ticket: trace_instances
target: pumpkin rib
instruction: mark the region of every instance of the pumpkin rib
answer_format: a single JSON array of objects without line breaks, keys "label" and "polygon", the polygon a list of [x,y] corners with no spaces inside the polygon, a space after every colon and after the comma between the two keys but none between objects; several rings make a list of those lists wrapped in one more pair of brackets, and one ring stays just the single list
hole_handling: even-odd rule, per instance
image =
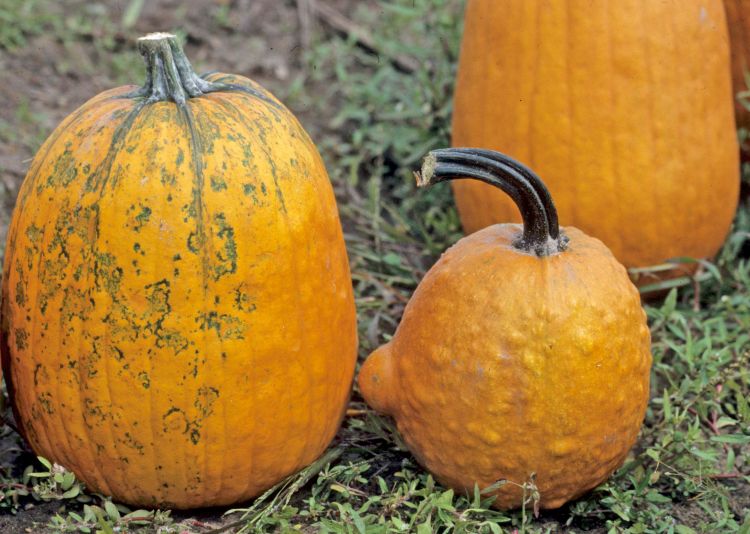
[{"label": "pumpkin rib", "polygon": [[[31,333],[28,350],[28,356],[33,363],[35,377],[37,370],[47,372],[42,362],[36,358],[35,341],[39,339],[38,335],[41,321],[31,321],[30,329]],[[68,451],[74,450],[67,434],[63,437],[68,447],[62,447],[62,459],[60,463],[71,466],[71,469],[80,469],[79,462],[72,461]],[[53,220],[54,216],[49,209],[47,211],[37,209],[35,215],[43,220]],[[49,414],[58,423],[61,428],[65,427],[65,423],[60,408],[54,410],[54,414]],[[51,439],[45,427],[45,434],[48,441],[49,453],[44,455],[46,457],[60,445]],[[51,379],[57,399],[61,397],[60,392],[61,380]],[[45,247],[40,247],[39,260],[39,266],[46,256]],[[58,344],[57,351],[60,353],[65,353],[64,347]],[[59,318],[53,316],[50,321],[57,319],[62,323],[63,319],[61,315]],[[42,238],[42,244],[44,241],[44,234]],[[59,339],[59,344],[63,341]]]},{"label": "pumpkin rib", "polygon": [[[259,91],[253,87],[249,87],[241,83],[233,82],[227,82],[227,80],[236,80],[238,76],[232,75],[228,75],[215,72],[207,74],[204,78],[215,83],[221,84],[226,88],[211,94],[230,93],[228,94],[237,93],[251,97],[252,100],[258,100],[270,106],[272,110],[282,112],[286,111],[281,104],[270,95],[264,95]],[[213,77],[218,76],[218,78]]]},{"label": "pumpkin rib", "polygon": [[146,102],[138,102],[132,109],[126,118],[118,127],[113,135],[108,153],[100,166],[91,174],[90,178],[95,178],[90,182],[87,180],[86,188],[90,188],[93,191],[99,190],[100,196],[104,195],[105,190],[112,173],[112,166],[117,155],[122,148],[133,125],[142,111],[146,106]]},{"label": "pumpkin rib", "polygon": [[[13,356],[10,349],[10,335],[5,335],[1,341],[2,351],[3,377],[5,381],[9,399],[17,427],[25,438],[28,434],[25,423],[28,418],[22,415],[16,400],[14,383],[11,368]],[[2,298],[0,302],[7,303],[10,299],[10,285],[8,273],[13,270],[16,257],[16,232],[19,224],[17,218],[13,217],[10,222],[8,230],[7,241],[4,258],[4,274],[1,279],[2,287]],[[10,320],[7,313],[3,313],[1,318],[3,331],[10,333]],[[19,196],[28,194],[28,191],[32,189],[31,181],[24,181],[19,192]],[[20,213],[24,213],[25,207],[24,202],[17,202],[16,210]],[[26,300],[30,299],[28,285],[25,290]],[[41,254],[37,258],[37,266],[41,261]],[[49,443],[49,439],[45,434],[45,440]]]},{"label": "pumpkin rib", "polygon": [[[209,273],[210,256],[215,254],[214,235],[205,230],[206,223],[211,220],[211,215],[206,207],[206,191],[205,168],[203,163],[205,146],[203,140],[206,133],[201,130],[200,123],[196,118],[196,112],[200,109],[200,114],[208,123],[213,123],[210,113],[202,108],[200,101],[191,100],[185,105],[190,111],[190,125],[189,134],[194,145],[196,165],[200,162],[200,182],[194,186],[198,192],[196,199],[205,208],[200,211],[204,228],[203,232],[205,240],[202,247],[203,252],[204,278],[203,307],[204,313],[209,307],[209,300],[208,281],[211,277]],[[207,447],[208,440],[205,435],[206,430],[202,428],[201,445],[204,472],[209,472],[205,467],[211,462],[217,460],[209,458]],[[213,341],[208,340],[208,330],[203,332],[203,347],[218,346],[218,354],[224,354],[223,339],[219,337]],[[212,493],[221,494],[223,490],[224,475],[225,471],[223,457],[219,463],[220,467],[218,478],[219,488]],[[206,375],[214,376],[212,370],[204,368],[201,377],[201,386],[198,391],[210,387],[206,379]],[[222,408],[222,419],[226,429],[226,410]],[[221,448],[226,448],[226,431],[221,438],[224,446]],[[222,378],[218,383],[225,383],[222,370]],[[208,479],[205,484],[211,484]],[[191,106],[198,108],[194,111]]]},{"label": "pumpkin rib", "polygon": [[[104,475],[104,467],[100,462],[96,461],[96,456],[89,446],[82,448],[90,459],[88,465],[94,466],[92,472],[97,484],[102,490],[108,494],[112,493],[110,482]],[[80,406],[80,414],[81,426],[89,443],[93,443],[92,434],[85,419],[86,405],[84,400],[83,389],[80,387],[76,388],[71,388],[78,393],[78,406]],[[85,285],[88,289],[87,294],[87,298],[91,299],[91,288],[94,286],[91,283],[91,270],[85,269]],[[78,338],[78,354],[85,354],[83,336]],[[113,443],[114,441],[114,434],[109,434]],[[69,469],[73,469],[72,464]],[[97,220],[97,226],[100,221]],[[76,468],[81,469],[77,465]]]},{"label": "pumpkin rib", "polygon": [[[641,39],[643,43],[643,49],[645,69],[648,74],[648,83],[649,87],[655,87],[654,78],[653,61],[649,37],[647,29],[648,25],[646,20],[644,11],[641,11],[641,22],[640,24],[642,31]],[[648,98],[648,122],[649,126],[648,130],[650,135],[649,142],[647,143],[649,154],[649,161],[654,162],[659,160],[659,153],[657,141],[658,136],[655,130],[654,111],[654,99]],[[621,237],[617,246],[621,248],[625,246]],[[670,22],[672,29],[672,35],[674,35],[674,23]],[[618,214],[619,219],[623,217],[623,214]]]},{"label": "pumpkin rib", "polygon": [[[195,233],[201,253],[201,270],[202,276],[200,308],[203,313],[207,313],[209,308],[208,301],[210,239],[206,231],[207,210],[204,205],[204,195],[205,179],[203,165],[203,144],[195,122],[195,117],[191,106],[193,102],[189,102],[176,105],[184,122],[190,148],[190,160],[193,168],[194,178],[192,191],[195,226]],[[201,336],[202,340],[202,347],[210,347],[212,344],[208,339],[210,333],[208,329],[204,329]],[[200,448],[202,452],[201,472],[206,472],[207,459],[205,449],[205,445],[201,444]],[[183,397],[186,406],[189,405],[188,396],[188,388],[183,388]],[[200,377],[205,388],[205,382],[202,373]],[[189,488],[189,480],[186,480],[186,488]],[[188,463],[186,456],[184,462]]]},{"label": "pumpkin rib", "polygon": [[[610,137],[611,149],[610,170],[608,187],[617,188],[619,183],[621,183],[621,175],[620,170],[617,164],[619,151],[619,148],[615,139]],[[608,72],[615,72],[615,46],[613,42],[613,33],[610,29],[614,26],[611,12],[607,11],[606,15],[608,27],[607,38],[609,57]],[[617,102],[618,98],[617,89],[612,76],[608,76],[608,80],[610,100],[609,105],[612,110],[618,109]],[[616,234],[609,238],[610,246],[618,248],[622,247],[623,242],[623,238],[622,234]],[[620,211],[618,203],[613,203],[608,207],[619,215]],[[576,218],[576,203],[572,203],[571,211]]]},{"label": "pumpkin rib", "polygon": [[[258,400],[256,388],[250,388],[251,401],[248,405],[248,414],[245,420],[247,424],[252,425],[253,430],[249,432],[250,439],[250,443],[248,447],[248,458],[249,466],[248,470],[252,472],[254,468],[252,460],[256,455],[255,445],[257,440],[254,439],[256,434],[255,430],[256,424],[252,410],[258,404]],[[222,457],[221,463],[220,490],[224,488],[225,473],[230,472],[227,468],[226,463]],[[221,102],[224,100],[221,96],[221,92],[216,92],[206,96],[212,103]],[[252,362],[248,364],[248,372],[253,373],[257,366],[254,353],[250,352],[246,357],[253,358]],[[245,495],[249,493],[253,483],[251,478],[247,476],[242,494]],[[224,342],[219,337],[220,351],[223,351],[222,344]],[[208,342],[205,336],[209,333],[204,331],[204,345]],[[223,417],[225,429],[226,427],[226,409]],[[247,123],[242,125],[249,130]]]},{"label": "pumpkin rib", "polygon": [[[140,138],[143,129],[147,127],[150,119],[155,110],[154,106],[144,101],[135,103],[133,110],[125,119],[113,136],[113,140],[105,160],[107,167],[105,178],[99,190],[99,202],[105,197],[105,190],[109,189],[109,196],[115,197],[116,188],[120,185],[117,180],[110,181],[114,163],[127,143],[130,137]],[[125,464],[120,461],[114,471],[119,475],[109,483],[111,488],[117,483],[116,489],[111,490],[111,494],[122,494],[130,489],[136,493],[139,500],[146,500],[146,495],[142,490],[143,480],[137,485],[132,486],[128,484],[128,475]],[[109,399],[106,404],[110,406],[111,411],[116,404],[114,401],[117,397],[113,390],[113,386],[118,382],[117,376],[112,374],[112,361],[107,357],[104,367],[107,376],[105,380]],[[118,458],[126,458],[128,455],[122,447],[115,431],[112,413],[110,410],[109,424],[112,446]],[[146,479],[158,480],[158,469],[147,470],[145,474]],[[105,329],[105,342],[107,346],[116,346],[111,337],[111,329]],[[140,473],[138,477],[143,477],[145,473]],[[113,305],[116,299],[112,295]],[[110,304],[110,314],[113,308]],[[116,149],[115,142],[119,145]],[[119,198],[115,202],[119,204]]]},{"label": "pumpkin rib", "polygon": [[[11,400],[14,410],[15,415],[19,425],[19,429],[27,436],[29,432],[25,427],[25,422],[34,418],[33,410],[30,408],[22,413],[15,402],[15,395]],[[42,444],[43,448],[46,443],[46,450],[52,450],[53,446],[52,441],[48,432],[48,427],[44,426],[40,431],[33,430],[36,436]],[[5,272],[8,272],[13,269],[16,262],[15,251],[15,247],[10,248],[6,248],[5,260],[8,266]],[[9,394],[15,391],[13,376],[8,362],[7,368],[3,370],[3,374]],[[31,300],[31,287],[26,287],[26,300]],[[32,362],[33,366],[36,370],[38,363],[32,354],[29,358]],[[6,291],[7,295],[4,295],[3,302],[8,302],[10,293],[7,289]],[[8,327],[8,345],[10,344],[11,332],[10,324]],[[34,336],[36,325],[31,325],[32,336]],[[3,276],[3,283],[5,286],[8,276]],[[10,362],[13,356],[9,355],[6,361]],[[41,263],[42,254],[40,254],[39,261]],[[33,344],[36,337],[30,341]],[[3,322],[7,320],[4,315]],[[8,229],[10,233],[13,227]]]},{"label": "pumpkin rib", "polygon": [[[78,122],[84,118],[86,114],[94,111],[98,105],[109,102],[117,98],[120,89],[114,89],[98,95],[80,106],[72,113],[67,117],[63,121],[50,135],[41,146],[29,168],[28,174],[39,178],[38,173],[39,169],[44,165],[53,148],[62,136],[65,130],[77,127]],[[16,203],[21,209],[25,203],[28,192],[35,190],[31,186],[33,182],[29,182],[29,187],[21,187]]]},{"label": "pumpkin rib", "polygon": [[[345,401],[342,405],[342,400],[334,389],[329,389],[328,394],[325,399],[325,406],[343,406],[340,413],[336,427],[340,425],[344,418],[347,407]],[[324,191],[320,184],[316,183],[314,185],[319,205],[324,205],[331,201],[331,197],[335,198],[333,191]],[[312,145],[312,141],[302,127],[296,117],[292,123],[297,135],[301,136],[305,142]],[[325,450],[328,440],[328,436],[321,432],[317,435],[318,441],[318,448]],[[336,366],[341,379],[345,378],[343,374],[345,371],[343,366]],[[324,165],[321,156],[312,154],[318,159],[317,164]],[[347,397],[351,395],[351,386],[347,393]]]},{"label": "pumpkin rib", "polygon": [[[268,149],[265,145],[259,146],[266,156],[270,163],[271,172],[276,194],[280,204],[281,211],[286,215],[286,207],[283,194],[279,183],[275,165],[270,157]],[[243,124],[249,131],[255,131],[255,127],[251,126],[247,121],[236,105],[227,99],[221,99],[220,101],[221,105],[232,112],[239,123]]]}]

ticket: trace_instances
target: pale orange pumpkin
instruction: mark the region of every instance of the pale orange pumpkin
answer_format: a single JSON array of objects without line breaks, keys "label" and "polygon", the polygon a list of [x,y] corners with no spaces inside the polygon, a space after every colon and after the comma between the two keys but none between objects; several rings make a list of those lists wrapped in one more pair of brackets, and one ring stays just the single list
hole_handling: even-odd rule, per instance
[{"label": "pale orange pumpkin", "polygon": [[[736,208],[739,188],[739,160],[733,110],[727,29],[722,0],[620,0],[614,1],[564,0],[469,0],[458,73],[453,120],[453,145],[497,149],[528,164],[543,176],[555,199],[563,225],[573,225],[602,240],[626,267],[646,268],[676,257],[710,258],[719,250],[730,228]],[[483,183],[459,182],[453,186],[462,223],[468,233],[495,223],[520,220],[518,210],[506,196]]]}]

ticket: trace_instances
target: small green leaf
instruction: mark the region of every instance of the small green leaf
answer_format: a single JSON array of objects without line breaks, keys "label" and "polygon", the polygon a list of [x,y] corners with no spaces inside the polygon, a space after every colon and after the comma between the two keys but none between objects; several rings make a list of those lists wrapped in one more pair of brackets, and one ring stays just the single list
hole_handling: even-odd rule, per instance
[{"label": "small green leaf", "polygon": [[41,456],[37,456],[38,461],[45,467],[50,471],[52,470],[52,464],[50,461],[45,458]]},{"label": "small green leaf", "polygon": [[113,502],[108,500],[104,502],[104,509],[108,517],[114,520],[119,520],[121,516],[119,511],[116,506]]},{"label": "small green leaf", "polygon": [[750,443],[750,435],[736,434],[729,434],[725,435],[719,435],[711,436],[711,441],[722,443],[734,444],[743,445]]},{"label": "small green leaf", "polygon": [[77,497],[80,493],[80,486],[74,486],[68,490],[63,493],[62,496],[65,499],[71,499]]},{"label": "small green leaf", "polygon": [[489,486],[483,489],[482,489],[481,493],[484,495],[495,492],[497,490],[501,488],[505,485],[507,484],[507,480],[503,479],[500,479]]},{"label": "small green leaf", "polygon": [[392,252],[388,252],[383,257],[383,262],[390,266],[399,267],[402,265],[402,261],[401,256]]}]

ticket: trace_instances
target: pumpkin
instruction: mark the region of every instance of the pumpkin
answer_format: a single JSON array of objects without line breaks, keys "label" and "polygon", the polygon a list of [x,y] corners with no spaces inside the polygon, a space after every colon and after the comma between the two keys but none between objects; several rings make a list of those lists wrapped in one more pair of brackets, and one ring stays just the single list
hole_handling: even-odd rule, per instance
[{"label": "pumpkin", "polygon": [[747,77],[750,72],[750,64],[748,60],[750,56],[750,4],[745,0],[724,0],[730,39],[731,49],[733,89],[735,96],[735,110],[737,125],[745,128],[750,127],[750,113],[737,98],[737,94],[748,90]]},{"label": "pumpkin", "polygon": [[173,35],[152,33],[137,42],[148,72],[144,87],[127,86],[100,93],[64,120],[40,148],[20,191],[7,241],[2,292],[3,363],[17,420],[33,451],[72,470],[91,489],[135,506],[185,508],[225,505],[255,496],[319,457],[336,433],[349,397],[356,356],[356,321],[349,267],[333,192],[318,151],[296,119],[277,99],[253,81],[236,75],[218,73],[198,78]]},{"label": "pumpkin", "polygon": [[[730,229],[737,203],[739,187],[738,147],[733,119],[728,41],[721,0],[627,0],[612,2],[582,0],[468,0],[455,97],[452,135],[454,146],[479,146],[500,151],[527,163],[545,178],[564,222],[601,239],[627,268],[647,268],[677,257],[708,258],[717,252]],[[468,233],[497,222],[520,221],[518,211],[510,200],[484,183],[460,182],[453,185],[461,222]],[[654,281],[641,277],[639,284]]]},{"label": "pumpkin", "polygon": [[394,337],[368,357],[357,380],[363,397],[376,410],[394,417],[405,442],[418,461],[446,485],[471,495],[476,485],[495,497],[494,506],[511,509],[525,504],[524,498],[538,491],[540,508],[556,508],[601,483],[622,463],[637,437],[649,396],[650,335],[638,293],[624,268],[601,242],[572,227],[559,228],[554,204],[540,179],[525,166],[497,152],[473,149],[444,149],[431,152],[424,163],[419,186],[461,178],[478,179],[506,192],[520,208],[524,223],[493,225],[460,240],[427,272],[408,303]]}]

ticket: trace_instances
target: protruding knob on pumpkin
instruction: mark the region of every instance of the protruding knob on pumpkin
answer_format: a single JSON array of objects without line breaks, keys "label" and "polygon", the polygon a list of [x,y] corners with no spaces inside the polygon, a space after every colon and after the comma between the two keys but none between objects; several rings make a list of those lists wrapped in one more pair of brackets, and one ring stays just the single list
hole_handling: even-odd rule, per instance
[{"label": "protruding knob on pumpkin", "polygon": [[392,414],[394,389],[392,385],[392,372],[391,343],[386,343],[374,351],[367,359],[361,368],[358,379],[358,384],[363,397],[367,399],[368,404],[379,412],[386,414]]}]

